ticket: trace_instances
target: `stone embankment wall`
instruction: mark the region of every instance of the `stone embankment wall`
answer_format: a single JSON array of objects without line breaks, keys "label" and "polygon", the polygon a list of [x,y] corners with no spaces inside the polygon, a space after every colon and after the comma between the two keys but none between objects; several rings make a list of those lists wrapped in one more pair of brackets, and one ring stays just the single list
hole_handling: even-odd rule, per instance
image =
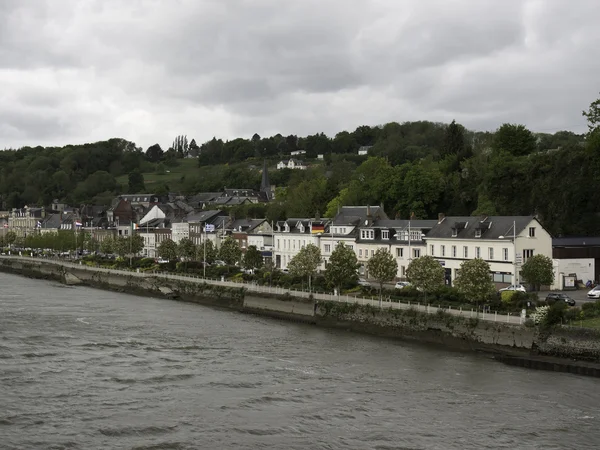
[{"label": "stone embankment wall", "polygon": [[[492,322],[440,313],[429,314],[410,309],[381,309],[372,306],[330,301],[320,301],[283,295],[249,293],[242,288],[223,286],[195,279],[185,280],[98,268],[64,266],[42,260],[36,261],[26,261],[15,258],[0,258],[0,270],[37,278],[52,279],[68,284],[80,284],[98,288],[136,294],[170,298],[288,320],[341,328],[383,336],[397,337],[439,344],[459,349],[491,351],[521,359],[514,364],[525,366],[522,358],[541,355],[598,362],[600,358],[600,333],[593,330],[561,328],[541,332],[536,328],[513,324]],[[510,358],[504,360],[511,364]]]}]

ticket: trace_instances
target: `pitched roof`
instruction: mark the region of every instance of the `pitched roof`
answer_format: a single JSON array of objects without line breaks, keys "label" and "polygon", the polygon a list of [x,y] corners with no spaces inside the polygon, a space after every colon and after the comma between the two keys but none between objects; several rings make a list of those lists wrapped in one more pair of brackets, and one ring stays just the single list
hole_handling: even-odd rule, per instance
[{"label": "pitched roof", "polygon": [[206,211],[193,212],[189,213],[186,217],[187,222],[202,223],[212,223],[210,222],[223,212],[219,210],[204,210]]},{"label": "pitched roof", "polygon": [[61,214],[57,213],[58,214],[48,214],[42,222],[41,227],[41,228],[46,229],[59,229],[61,224]]},{"label": "pitched roof", "polygon": [[380,206],[343,206],[332,221],[334,225],[350,225],[359,226],[369,217],[373,219],[373,220],[388,219],[388,217]]},{"label": "pitched roof", "polygon": [[[427,234],[426,239],[436,238],[447,239],[496,239],[512,237],[515,234],[519,234],[530,224],[532,220],[536,220],[535,216],[449,216],[436,224]],[[476,230],[480,230],[481,234],[480,238],[476,237]],[[456,230],[456,237],[452,236]]]}]

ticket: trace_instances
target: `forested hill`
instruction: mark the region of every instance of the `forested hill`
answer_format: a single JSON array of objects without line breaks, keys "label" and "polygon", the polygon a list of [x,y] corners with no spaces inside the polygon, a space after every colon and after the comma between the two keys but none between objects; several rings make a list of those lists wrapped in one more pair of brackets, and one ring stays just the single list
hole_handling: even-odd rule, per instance
[{"label": "forested hill", "polygon": [[[421,218],[435,218],[440,211],[448,215],[488,214],[506,215],[538,214],[546,227],[554,234],[600,235],[600,188],[600,136],[596,101],[589,109],[590,134],[579,135],[566,131],[549,134],[533,133],[521,125],[504,124],[494,133],[468,131],[457,123],[445,124],[427,122],[391,123],[376,127],[362,126],[351,132],[343,131],[331,139],[322,133],[304,137],[278,135],[266,138],[255,135],[250,139],[236,139],[225,142],[215,138],[199,146],[180,135],[166,152],[157,143],[144,151],[133,143],[121,139],[57,148],[25,148],[0,152],[0,197],[3,210],[26,205],[49,205],[55,197],[75,206],[85,203],[106,204],[118,193],[179,191],[185,194],[220,190],[226,187],[259,189],[263,161],[267,160],[271,184],[278,187],[276,201],[266,205],[237,208],[236,215],[261,216],[271,219],[334,214],[338,205],[383,204],[389,216],[407,217],[412,213]],[[309,165],[308,170],[275,169],[276,163],[297,150],[304,150],[305,154],[297,156]],[[360,147],[368,150],[368,156],[357,155]]]}]

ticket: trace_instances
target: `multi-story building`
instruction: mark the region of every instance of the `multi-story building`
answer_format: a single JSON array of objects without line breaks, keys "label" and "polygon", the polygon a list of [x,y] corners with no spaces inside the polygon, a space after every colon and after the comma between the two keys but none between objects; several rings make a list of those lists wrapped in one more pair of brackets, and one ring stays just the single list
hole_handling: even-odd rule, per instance
[{"label": "multi-story building", "polygon": [[500,285],[520,282],[519,267],[532,256],[540,254],[552,258],[552,238],[535,216],[513,216],[447,217],[440,215],[437,223],[424,238],[427,245],[427,254],[436,258],[445,269],[447,284],[452,284],[463,262],[475,258],[481,258],[489,263],[494,282]]},{"label": "multi-story building", "polygon": [[361,268],[360,273],[368,277],[367,262],[379,248],[384,248],[396,259],[398,266],[397,277],[402,278],[406,277],[406,270],[411,260],[426,254],[424,235],[438,222],[434,220],[399,220],[381,219],[377,220],[366,220],[364,224],[358,228],[356,239],[355,252]]},{"label": "multi-story building", "polygon": [[297,218],[277,222],[273,231],[273,254],[275,267],[282,269],[287,269],[288,264],[295,255],[299,253],[300,249],[309,244],[313,244],[320,248],[320,239],[325,230],[326,221],[318,219],[307,219]]},{"label": "multi-story building", "polygon": [[20,209],[14,208],[11,212],[8,218],[8,229],[16,234],[17,237],[25,237],[29,234],[37,231],[41,226],[41,224],[46,215],[45,207],[35,208],[26,206]]}]

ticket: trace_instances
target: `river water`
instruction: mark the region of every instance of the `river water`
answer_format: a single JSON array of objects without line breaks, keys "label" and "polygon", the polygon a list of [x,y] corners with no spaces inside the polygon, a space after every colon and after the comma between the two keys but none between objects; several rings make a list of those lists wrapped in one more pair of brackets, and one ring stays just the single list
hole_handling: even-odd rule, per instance
[{"label": "river water", "polygon": [[331,330],[165,300],[145,298],[0,274],[0,449],[264,449],[595,449],[600,448],[600,383],[597,379],[509,367],[481,355],[452,352],[434,347]]}]

